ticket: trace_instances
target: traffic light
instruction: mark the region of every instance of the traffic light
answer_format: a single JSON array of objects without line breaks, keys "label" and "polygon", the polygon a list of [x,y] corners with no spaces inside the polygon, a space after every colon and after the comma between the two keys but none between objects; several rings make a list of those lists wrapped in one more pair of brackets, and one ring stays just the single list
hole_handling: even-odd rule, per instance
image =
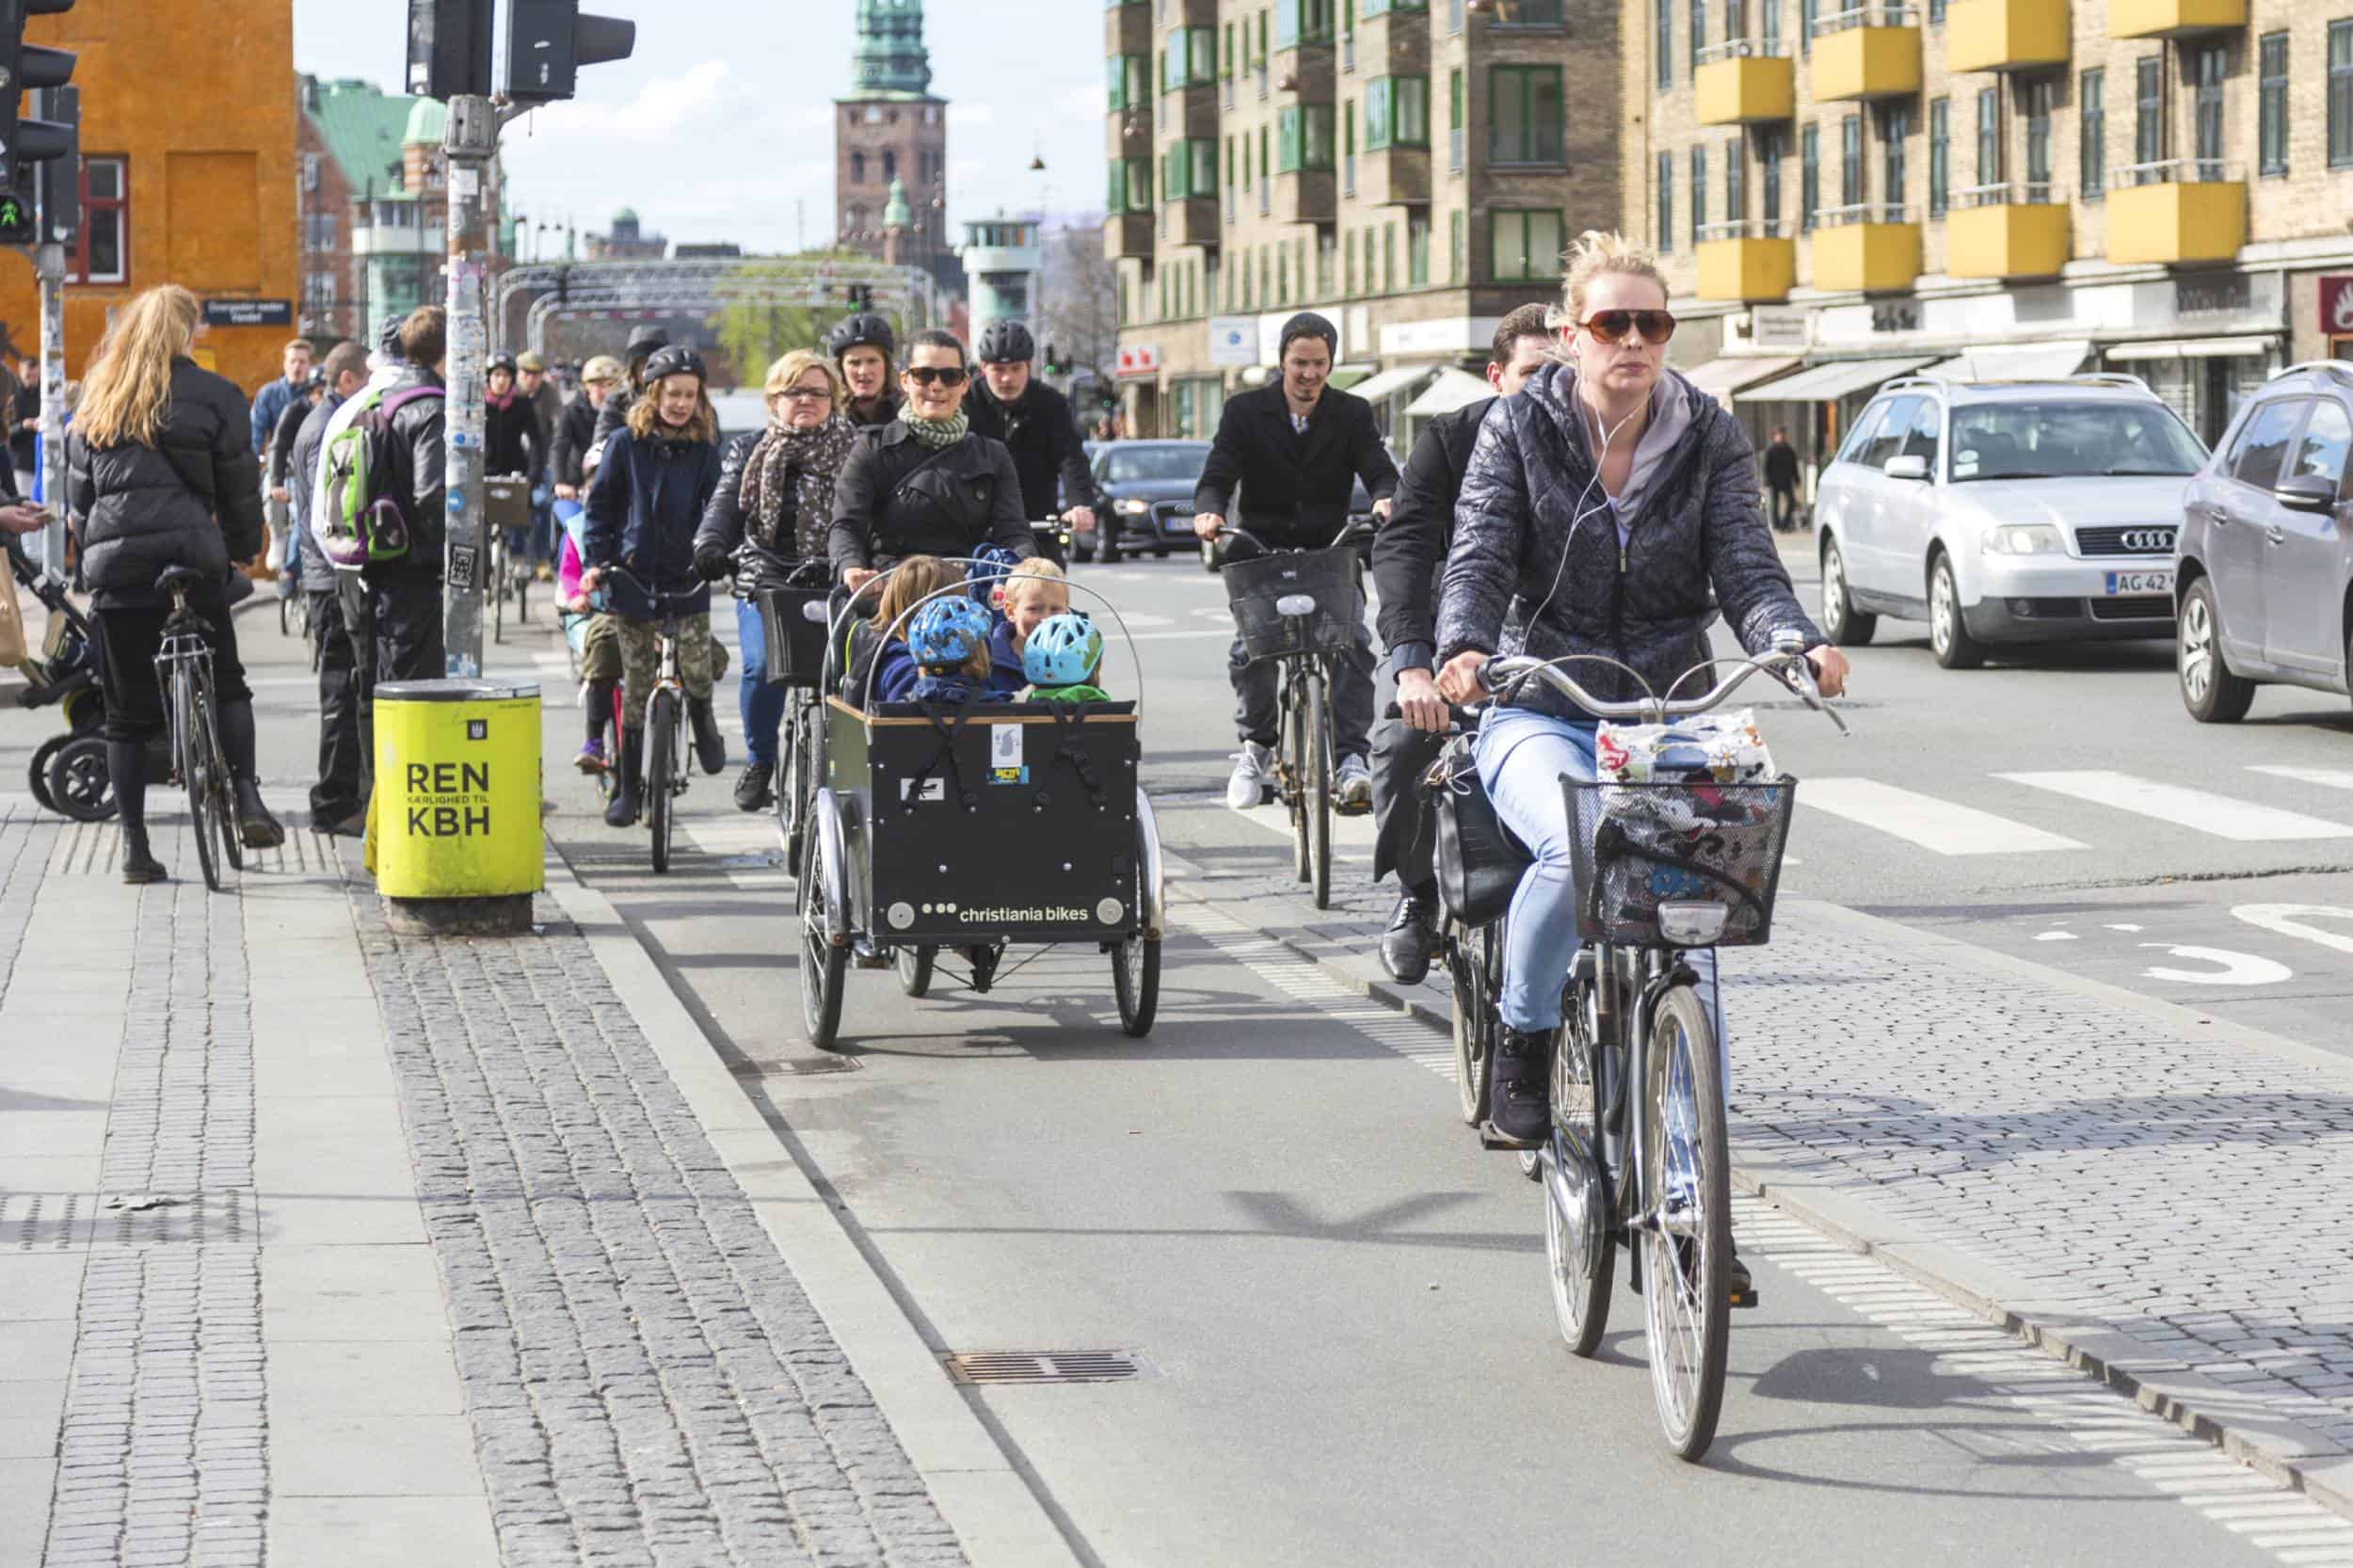
[{"label": "traffic light", "polygon": [[633,49],[635,24],[632,21],[580,13],[578,0],[508,0],[506,44],[507,96],[516,103],[542,103],[572,98],[580,67],[629,58]]},{"label": "traffic light", "polygon": [[446,101],[460,96],[487,97],[491,93],[493,0],[408,0],[407,90],[411,94]]},{"label": "traffic light", "polygon": [[40,89],[36,102],[36,112],[41,120],[64,128],[69,139],[65,154],[39,163],[35,184],[41,240],[71,245],[79,221],[80,175],[78,88],[68,85]]},{"label": "traffic light", "polygon": [[75,0],[0,0],[0,244],[32,244],[43,237],[36,221],[29,181],[55,160],[69,160],[68,171],[78,179],[76,125],[45,119],[19,119],[19,94],[26,88],[48,90],[66,87],[77,61],[73,52],[25,44],[23,36],[28,17],[70,11]]}]

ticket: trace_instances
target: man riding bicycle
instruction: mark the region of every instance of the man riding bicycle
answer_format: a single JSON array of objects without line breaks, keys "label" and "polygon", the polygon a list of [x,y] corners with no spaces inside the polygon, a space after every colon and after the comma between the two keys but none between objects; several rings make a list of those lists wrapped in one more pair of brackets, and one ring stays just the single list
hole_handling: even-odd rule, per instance
[{"label": "man riding bicycle", "polygon": [[[1025,516],[1032,520],[1055,518],[1082,534],[1096,530],[1099,499],[1067,398],[1056,389],[1033,377],[1034,340],[1018,321],[997,321],[984,329],[974,351],[983,376],[967,403],[973,432],[1004,442],[1020,481]],[[1057,537],[1049,531],[1036,536],[1040,552],[1065,566]]]},{"label": "man riding bicycle", "polygon": [[[1376,516],[1386,520],[1399,477],[1365,400],[1327,387],[1337,342],[1337,329],[1320,314],[1303,312],[1287,321],[1279,337],[1279,379],[1228,400],[1196,491],[1194,529],[1201,539],[1213,540],[1225,529],[1228,506],[1240,484],[1241,526],[1270,549],[1328,549],[1347,525],[1353,480],[1364,480]],[[1276,664],[1251,661],[1239,636],[1229,651],[1229,679],[1237,696],[1236,723],[1241,746],[1227,789],[1227,804],[1239,810],[1262,804],[1278,728]],[[1370,805],[1371,780],[1366,759],[1372,718],[1372,657],[1369,636],[1360,620],[1352,650],[1333,660],[1332,697],[1338,764],[1334,774],[1335,803],[1351,809]]]}]

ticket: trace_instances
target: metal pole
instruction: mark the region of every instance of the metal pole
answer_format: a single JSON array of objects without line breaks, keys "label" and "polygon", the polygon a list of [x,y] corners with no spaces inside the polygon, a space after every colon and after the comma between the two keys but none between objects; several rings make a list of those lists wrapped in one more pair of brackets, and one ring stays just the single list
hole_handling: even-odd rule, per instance
[{"label": "metal pole", "polygon": [[66,541],[64,405],[65,401],[63,290],[66,267],[64,245],[53,241],[37,246],[34,250],[40,306],[40,435],[44,502],[52,520],[43,532],[43,567],[48,572],[61,577],[65,570]]},{"label": "metal pole", "polygon": [[487,342],[484,287],[489,239],[485,187],[487,170],[497,148],[499,118],[488,98],[467,95],[450,99],[444,149],[447,164],[447,357],[445,368],[446,491],[445,641],[447,675],[469,679],[481,674],[485,564],[483,495]]}]

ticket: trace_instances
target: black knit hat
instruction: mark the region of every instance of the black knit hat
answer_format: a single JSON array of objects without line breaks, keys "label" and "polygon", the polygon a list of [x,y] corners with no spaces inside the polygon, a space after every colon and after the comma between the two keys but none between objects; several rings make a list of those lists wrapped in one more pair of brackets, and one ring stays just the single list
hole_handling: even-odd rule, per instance
[{"label": "black knit hat", "polygon": [[1317,337],[1324,342],[1328,350],[1336,359],[1337,351],[1337,330],[1328,319],[1314,312],[1302,312],[1289,319],[1282,328],[1278,342],[1278,361],[1285,356],[1291,342],[1301,337]]}]

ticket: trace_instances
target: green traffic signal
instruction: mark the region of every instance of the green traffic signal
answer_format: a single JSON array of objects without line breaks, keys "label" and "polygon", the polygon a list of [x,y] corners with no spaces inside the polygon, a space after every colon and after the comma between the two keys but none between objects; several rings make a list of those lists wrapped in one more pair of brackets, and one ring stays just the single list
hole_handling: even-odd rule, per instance
[{"label": "green traffic signal", "polygon": [[0,193],[0,244],[14,245],[30,245],[38,242],[38,231],[29,203],[13,192]]}]

